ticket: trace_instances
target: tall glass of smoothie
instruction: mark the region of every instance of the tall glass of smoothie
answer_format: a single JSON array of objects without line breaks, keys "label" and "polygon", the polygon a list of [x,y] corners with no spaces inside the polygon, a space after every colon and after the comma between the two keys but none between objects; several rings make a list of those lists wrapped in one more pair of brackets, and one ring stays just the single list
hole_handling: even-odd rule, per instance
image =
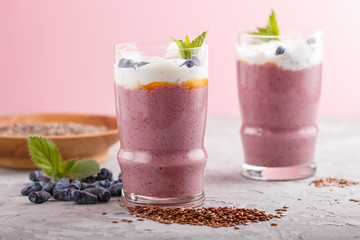
[{"label": "tall glass of smoothie", "polygon": [[259,35],[250,34],[246,31],[240,30],[237,34],[236,44],[237,62],[238,93],[242,118],[242,124],[240,132],[243,145],[245,158],[242,170],[243,175],[254,179],[273,180],[281,180],[305,178],[311,176],[315,173],[314,155],[318,128],[316,119],[320,95],[323,49],[323,35],[321,31],[316,31],[309,34],[284,34],[279,36]]},{"label": "tall glass of smoothie", "polygon": [[153,42],[149,43],[133,43],[119,44],[115,46],[115,61],[114,65],[117,119],[120,137],[120,149],[118,157],[123,180],[122,201],[127,205],[148,205],[194,207],[202,205],[205,199],[203,178],[207,154],[204,147],[204,135],[206,122],[208,89],[208,53],[206,45],[196,48],[190,49],[191,57],[185,59],[181,57],[179,49],[175,43]]}]

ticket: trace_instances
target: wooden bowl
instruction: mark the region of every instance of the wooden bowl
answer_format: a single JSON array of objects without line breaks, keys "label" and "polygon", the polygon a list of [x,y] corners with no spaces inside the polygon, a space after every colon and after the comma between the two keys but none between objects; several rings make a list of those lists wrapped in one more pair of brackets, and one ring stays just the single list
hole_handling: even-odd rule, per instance
[{"label": "wooden bowl", "polygon": [[[71,122],[94,125],[97,126],[105,126],[109,128],[109,130],[104,132],[98,133],[76,135],[64,136],[45,136],[56,144],[59,149],[62,156],[63,160],[67,160],[75,158],[81,159],[86,158],[92,158],[101,163],[109,159],[108,148],[119,140],[116,119],[115,117],[95,115],[79,114],[24,114],[22,115],[16,115],[0,116],[0,127],[12,125],[16,123],[41,122]],[[6,136],[0,134],[0,166],[22,169],[37,169],[30,158],[27,145],[27,136]]]}]

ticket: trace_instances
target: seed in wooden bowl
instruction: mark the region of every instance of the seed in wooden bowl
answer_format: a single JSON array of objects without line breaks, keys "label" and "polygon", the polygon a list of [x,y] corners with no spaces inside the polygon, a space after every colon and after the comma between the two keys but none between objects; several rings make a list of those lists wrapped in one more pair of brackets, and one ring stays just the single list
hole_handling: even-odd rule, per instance
[{"label": "seed in wooden bowl", "polygon": [[86,124],[70,122],[45,122],[41,123],[17,123],[13,125],[9,126],[1,127],[0,130],[0,135],[13,136],[30,136],[34,135],[39,136],[63,136],[83,134],[97,133],[106,131],[109,129],[105,126],[97,126]]}]

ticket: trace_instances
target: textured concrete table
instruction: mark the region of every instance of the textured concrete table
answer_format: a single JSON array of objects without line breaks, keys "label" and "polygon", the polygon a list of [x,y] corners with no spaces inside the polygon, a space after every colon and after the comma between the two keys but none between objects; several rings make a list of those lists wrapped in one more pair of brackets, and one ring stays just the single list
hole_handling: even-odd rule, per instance
[{"label": "textured concrete table", "polygon": [[[29,183],[27,171],[23,171],[0,168],[0,239],[103,239],[204,239],[347,239],[360,238],[360,207],[359,203],[349,201],[350,198],[360,199],[360,186],[323,188],[318,188],[307,185],[312,179],[328,176],[353,180],[360,180],[360,120],[323,119],[319,122],[321,132],[317,147],[317,155],[316,159],[318,170],[315,177],[306,180],[265,182],[246,179],[240,175],[240,168],[243,157],[239,136],[240,118],[210,118],[207,125],[206,146],[209,155],[205,176],[206,206],[231,206],[261,209],[273,214],[275,209],[285,205],[289,206],[286,218],[271,220],[279,225],[270,227],[270,222],[263,222],[242,226],[237,230],[232,227],[226,228],[214,228],[175,224],[166,225],[151,221],[125,223],[120,221],[116,224],[111,221],[124,218],[136,219],[120,206],[116,198],[105,204],[91,205],[77,205],[73,203],[51,201],[37,205],[29,202],[27,198],[20,195],[21,188]],[[115,157],[118,148],[118,143],[111,148],[111,159],[103,166],[112,169],[116,176],[120,171]],[[108,215],[101,215],[105,211]]]}]

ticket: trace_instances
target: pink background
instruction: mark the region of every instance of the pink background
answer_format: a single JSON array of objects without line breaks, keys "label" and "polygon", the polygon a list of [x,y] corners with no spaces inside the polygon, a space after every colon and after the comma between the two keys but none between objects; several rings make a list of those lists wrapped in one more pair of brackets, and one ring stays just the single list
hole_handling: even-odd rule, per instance
[{"label": "pink background", "polygon": [[274,1],[262,0],[247,1],[241,0],[209,1],[183,0],[179,1],[163,0],[140,1],[98,0],[0,0],[0,113],[45,112],[75,112],[109,114],[115,115],[113,81],[113,45],[123,42],[169,40],[171,36],[182,39],[187,33],[192,39],[203,31],[209,29],[209,33],[206,42],[210,48],[210,76],[209,115],[239,115],[236,85],[234,34],[239,27],[253,28],[265,25],[271,9],[275,9],[280,28],[286,26],[323,29],[325,33],[325,53],[323,69],[323,83],[320,115],[333,115],[360,116],[360,76],[360,49],[359,45],[360,33],[360,0],[330,0]]}]

